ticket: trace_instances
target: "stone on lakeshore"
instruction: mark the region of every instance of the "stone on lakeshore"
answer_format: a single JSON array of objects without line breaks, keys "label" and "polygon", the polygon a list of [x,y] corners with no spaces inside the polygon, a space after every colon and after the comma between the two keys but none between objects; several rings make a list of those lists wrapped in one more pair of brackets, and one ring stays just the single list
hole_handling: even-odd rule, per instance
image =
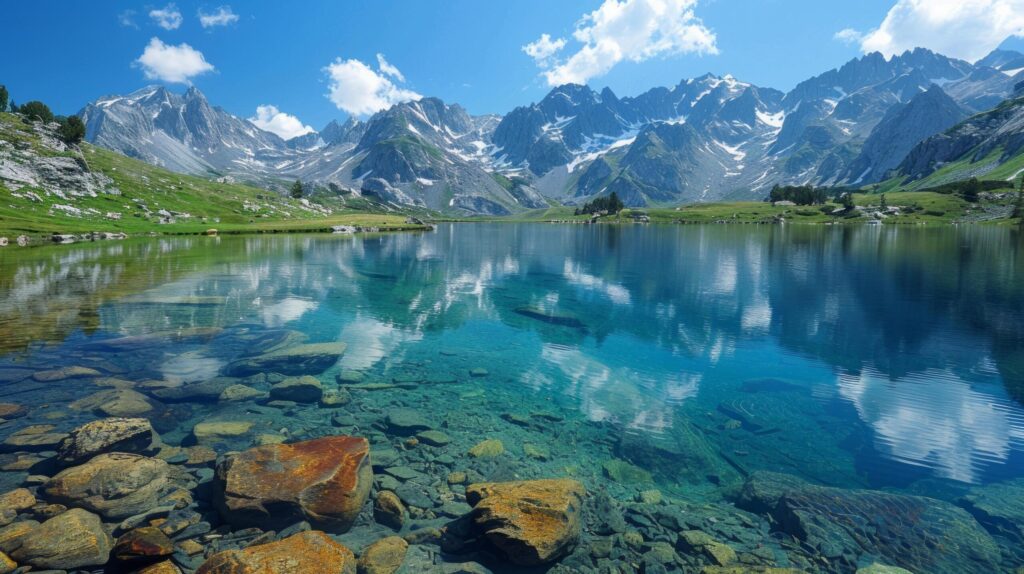
[{"label": "stone on lakeshore", "polygon": [[406,510],[404,505],[395,493],[387,490],[384,490],[378,493],[374,506],[374,518],[378,523],[383,524],[397,530],[401,529],[405,518]]},{"label": "stone on lakeshore", "polygon": [[416,438],[421,442],[430,446],[441,447],[450,443],[451,441],[450,437],[441,431],[431,430],[423,431],[416,434]]},{"label": "stone on lakeshore", "polygon": [[395,408],[389,410],[385,420],[389,433],[400,436],[412,436],[421,431],[429,430],[433,427],[421,413],[415,409],[407,408]]},{"label": "stone on lakeshore", "polygon": [[211,421],[198,423],[193,428],[193,435],[198,443],[202,444],[206,444],[219,442],[245,435],[251,430],[253,423],[248,421]]},{"label": "stone on lakeshore", "polygon": [[232,384],[223,390],[217,399],[222,402],[232,402],[253,400],[266,398],[268,394],[248,386],[240,384]]},{"label": "stone on lakeshore", "polygon": [[10,451],[26,451],[33,452],[54,450],[67,435],[65,433],[51,432],[57,427],[47,424],[31,425],[21,429],[8,437],[3,443],[3,450]]},{"label": "stone on lakeshore", "polygon": [[276,542],[251,546],[241,550],[230,550],[213,555],[197,570],[196,574],[357,574],[356,558],[348,548],[332,539],[323,532],[315,531],[305,531]]},{"label": "stone on lakeshore", "polygon": [[71,379],[93,377],[102,377],[102,373],[94,369],[78,366],[66,367],[36,372],[31,376],[35,381],[42,382],[51,382]]},{"label": "stone on lakeshore", "polygon": [[22,405],[11,403],[0,403],[0,419],[8,420],[23,417],[28,413],[28,409]]},{"label": "stone on lakeshore", "polygon": [[319,401],[323,395],[323,389],[319,380],[315,377],[306,375],[298,377],[289,377],[271,387],[270,393],[270,397],[275,400],[281,400],[292,401],[298,403],[314,403]]},{"label": "stone on lakeshore", "polygon": [[101,566],[108,561],[112,544],[112,540],[105,530],[99,517],[83,509],[72,509],[34,527],[18,548],[11,553],[11,557],[19,563],[26,564],[39,569],[57,569],[64,570],[92,566]]},{"label": "stone on lakeshore", "polygon": [[343,389],[333,389],[325,391],[320,401],[320,407],[330,408],[341,407],[351,402],[351,395],[347,390],[342,388]]},{"label": "stone on lakeshore", "polygon": [[620,459],[613,459],[604,462],[602,466],[605,476],[614,481],[620,483],[648,483],[652,481],[651,475],[647,471]]},{"label": "stone on lakeshore", "polygon": [[65,464],[76,464],[100,454],[117,451],[117,452],[140,453],[151,448],[157,436],[148,420],[141,418],[107,418],[90,422],[73,430],[58,446],[58,459]]},{"label": "stone on lakeshore", "polygon": [[677,546],[681,551],[691,554],[701,554],[717,566],[726,566],[736,561],[736,552],[727,545],[717,541],[709,535],[701,531],[694,530],[680,532],[677,539]]},{"label": "stone on lakeshore", "polygon": [[19,488],[0,495],[0,510],[13,510],[17,512],[21,512],[30,508],[36,504],[36,500],[31,491],[25,488]]},{"label": "stone on lakeshore", "polygon": [[469,455],[475,458],[491,458],[499,456],[505,452],[503,442],[497,439],[486,439],[472,447],[468,452]]},{"label": "stone on lakeshore", "polygon": [[[861,556],[917,572],[994,572],[999,570],[1000,550],[992,538],[971,515],[961,508],[937,499],[877,491],[813,486],[791,476],[765,472],[756,472],[747,478],[736,504],[746,510],[770,515],[778,529],[831,558],[838,569],[854,570]],[[908,524],[927,525],[927,528],[907,528]]]},{"label": "stone on lakeshore", "polygon": [[136,391],[129,389],[115,389],[102,390],[68,405],[73,410],[93,412],[101,416],[114,417],[135,417],[147,414],[154,410],[154,406],[146,396]]},{"label": "stone on lakeshore", "polygon": [[45,483],[42,488],[49,500],[71,507],[81,507],[111,520],[127,518],[161,505],[161,501],[181,490],[180,486],[184,481],[178,470],[162,460],[126,453],[106,453],[94,457],[84,464],[63,470]]},{"label": "stone on lakeshore", "polygon": [[409,544],[403,538],[392,536],[378,540],[364,549],[358,560],[358,574],[393,574],[403,565]]},{"label": "stone on lakeshore", "polygon": [[553,561],[567,553],[579,539],[581,530],[580,508],[586,491],[581,483],[570,479],[547,479],[501,483],[481,483],[469,485],[466,491],[466,499],[474,508],[472,515],[474,524],[484,537],[513,563],[526,566],[535,566]]},{"label": "stone on lakeshore", "polygon": [[272,372],[288,375],[299,375],[320,374],[335,364],[345,352],[347,344],[338,342],[303,344],[273,351],[263,355],[238,360],[228,365],[225,369],[226,375],[243,377],[265,372]]},{"label": "stone on lakeshore", "polygon": [[112,552],[113,557],[122,562],[140,562],[150,561],[171,555],[174,551],[174,543],[159,528],[151,526],[132,529],[118,538],[113,547]]},{"label": "stone on lakeshore", "polygon": [[330,436],[296,443],[259,446],[227,458],[218,466],[217,475],[222,494],[217,503],[226,521],[238,527],[258,526],[262,528],[275,528],[306,519],[317,527],[338,531],[348,531],[368,497],[372,484],[372,472],[369,459],[369,443],[365,438],[345,436]]}]

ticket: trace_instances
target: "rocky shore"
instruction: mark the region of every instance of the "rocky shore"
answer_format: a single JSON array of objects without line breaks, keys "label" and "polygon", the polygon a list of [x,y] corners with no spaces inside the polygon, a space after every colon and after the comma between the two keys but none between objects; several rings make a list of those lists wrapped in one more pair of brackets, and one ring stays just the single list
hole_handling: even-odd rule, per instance
[{"label": "rocky shore", "polygon": [[[166,574],[311,573],[377,574],[426,572],[480,574],[489,572],[775,574],[826,572],[869,574],[1015,572],[1024,535],[1024,481],[954,491],[946,497],[820,486],[789,474],[751,470],[726,460],[694,424],[679,425],[674,435],[656,440],[609,423],[587,421],[553,409],[547,400],[511,402],[486,366],[464,362],[452,350],[443,358],[455,367],[447,376],[423,376],[414,357],[374,372],[341,368],[337,361],[354,350],[339,342],[309,343],[300,332],[239,327],[205,333],[174,375],[156,378],[149,366],[165,352],[170,335],[94,340],[70,353],[35,355],[32,363],[0,367],[0,573],[83,572]],[[722,432],[738,432],[759,422],[717,413],[714,420]]]}]

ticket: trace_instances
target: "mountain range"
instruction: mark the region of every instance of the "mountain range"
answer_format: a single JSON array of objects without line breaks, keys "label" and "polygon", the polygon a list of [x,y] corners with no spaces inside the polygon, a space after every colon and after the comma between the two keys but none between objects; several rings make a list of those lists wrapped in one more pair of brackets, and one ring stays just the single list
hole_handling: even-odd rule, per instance
[{"label": "mountain range", "polygon": [[[213,105],[194,86],[181,95],[155,85],[127,95],[102,97],[81,110],[89,141],[176,172],[234,179],[283,191],[293,178],[397,206],[415,206],[450,214],[504,214],[556,204],[577,204],[615,191],[629,207],[727,199],[760,199],[775,184],[866,185],[899,176],[921,178],[983,145],[989,151],[1020,150],[1024,135],[1004,104],[1024,77],[1024,54],[1000,49],[973,64],[919,48],[888,59],[874,52],[806,80],[787,92],[709,74],[627,97],[572,84],[555,87],[539,102],[516,108],[505,115],[470,116],[463,107],[430,97],[395,105],[364,120],[333,121],[320,130],[287,141]],[[973,126],[978,114],[989,115],[984,139]],[[1005,134],[992,124],[1009,121]]]}]

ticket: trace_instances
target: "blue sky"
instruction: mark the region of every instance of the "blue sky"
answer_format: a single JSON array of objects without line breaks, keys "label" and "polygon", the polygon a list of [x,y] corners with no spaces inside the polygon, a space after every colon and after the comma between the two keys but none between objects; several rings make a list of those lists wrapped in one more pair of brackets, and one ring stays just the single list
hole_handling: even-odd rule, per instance
[{"label": "blue sky", "polygon": [[[276,118],[286,131],[305,124],[318,129],[331,119],[345,119],[347,109],[365,113],[396,99],[424,94],[463,104],[472,113],[500,113],[541,98],[550,89],[549,78],[585,81],[597,89],[608,85],[619,95],[633,95],[658,85],[672,86],[682,79],[710,72],[785,90],[803,79],[839,65],[870,48],[893,52],[910,45],[922,45],[971,59],[993,47],[970,36],[1021,33],[1022,0],[812,0],[485,0],[330,2],[247,1],[230,4],[178,1],[174,3],[78,2],[19,2],[5,6],[0,79],[16,100],[42,99],[59,113],[73,113],[102,94],[125,93],[162,80],[179,92],[191,83],[203,91],[212,102],[241,117],[253,117],[260,105],[268,122],[277,110],[290,115]],[[654,36],[635,37],[621,31],[621,23],[657,26]],[[994,24],[983,13],[1003,4],[1015,18]],[[956,18],[957,23],[923,31],[921,21],[936,22],[936,14]],[[557,47],[564,40],[560,51],[528,55],[523,46]],[[673,13],[646,21],[641,7]],[[377,90],[369,100],[359,89]],[[619,43],[609,52],[607,38]],[[535,43],[547,33],[547,44]],[[583,39],[573,33],[584,27]]]}]

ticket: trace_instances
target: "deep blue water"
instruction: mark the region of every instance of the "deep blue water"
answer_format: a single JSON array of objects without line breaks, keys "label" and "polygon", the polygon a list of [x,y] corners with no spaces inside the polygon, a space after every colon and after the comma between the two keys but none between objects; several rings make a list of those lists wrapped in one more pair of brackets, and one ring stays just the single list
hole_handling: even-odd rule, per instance
[{"label": "deep blue water", "polygon": [[[630,454],[586,432],[642,437],[648,443],[684,448],[695,434],[714,460],[689,476],[667,462],[638,457],[632,461],[652,474],[659,489],[714,501],[723,483],[761,469],[782,472],[822,485],[935,494],[1024,476],[1024,244],[1016,231],[1000,228],[843,228],[780,226],[595,226],[451,224],[429,233],[361,237],[291,236],[159,239],[0,253],[0,371],[78,365],[107,369],[121,378],[191,382],[210,378],[245,349],[239,334],[285,329],[303,332],[311,342],[343,340],[349,348],[339,364],[319,377],[329,386],[342,370],[362,371],[366,382],[420,381],[419,387],[362,392],[362,408],[381,412],[402,403],[444,420],[457,448],[471,446],[484,435],[504,436],[509,453],[525,460],[521,446],[502,426],[502,413],[545,411],[586,426],[532,438],[550,451],[549,459],[532,461],[528,475],[573,472],[601,482],[601,461]],[[0,400],[38,405],[32,417],[0,427],[0,437],[97,388],[69,385],[48,389],[10,381],[0,388]],[[209,327],[224,328],[211,338],[171,340],[137,353],[108,356],[89,344],[113,338]],[[183,441],[197,420],[236,416],[237,405],[199,404],[161,432],[168,444]],[[70,428],[86,415],[47,419]],[[289,429],[316,433],[314,422],[302,420]],[[487,369],[485,378],[466,375],[473,368]],[[217,297],[194,305],[182,297]],[[452,378],[456,385],[430,384]]]}]

